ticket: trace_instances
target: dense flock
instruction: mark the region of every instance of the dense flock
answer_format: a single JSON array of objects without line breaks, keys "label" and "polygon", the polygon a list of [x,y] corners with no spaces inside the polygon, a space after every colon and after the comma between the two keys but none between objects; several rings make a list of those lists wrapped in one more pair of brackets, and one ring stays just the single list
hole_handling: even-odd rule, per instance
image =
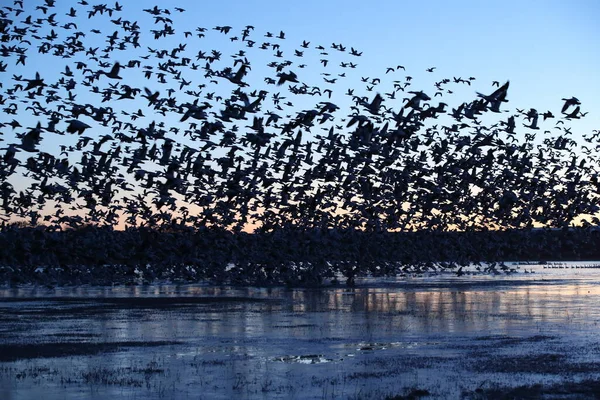
[{"label": "dense flock", "polygon": [[[586,116],[585,106],[574,96],[562,98],[559,110],[510,109],[511,85],[507,79],[482,83],[474,77],[443,76],[443,66],[428,66],[418,73],[432,77],[433,84],[419,87],[401,60],[379,71],[359,69],[369,50],[315,38],[293,41],[284,30],[269,32],[258,26],[203,26],[201,16],[181,8],[152,6],[93,3],[83,0],[65,7],[52,0],[33,3],[17,0],[0,8],[0,213],[5,239],[16,221],[43,235],[91,226],[187,232],[255,232],[265,239],[279,232],[359,232],[369,233],[474,231],[597,226],[600,131],[573,132],[570,123]],[[314,255],[326,250],[327,241],[312,241]],[[246,261],[215,257],[222,266]],[[411,265],[430,258],[424,249]],[[456,257],[450,265],[474,260]],[[183,30],[192,19],[199,25]],[[43,263],[62,264],[51,257]],[[468,94],[459,100],[456,93]],[[274,263],[285,265],[285,258]]]}]

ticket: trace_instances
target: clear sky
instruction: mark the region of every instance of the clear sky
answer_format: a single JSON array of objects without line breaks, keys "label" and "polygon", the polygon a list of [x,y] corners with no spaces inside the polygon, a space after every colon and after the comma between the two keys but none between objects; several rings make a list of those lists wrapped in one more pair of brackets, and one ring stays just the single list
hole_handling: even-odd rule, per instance
[{"label": "clear sky", "polygon": [[[508,107],[533,107],[539,110],[550,109],[555,113],[562,105],[561,98],[575,96],[582,101],[582,111],[591,111],[582,126],[583,130],[600,128],[600,102],[598,94],[600,87],[600,24],[596,21],[600,11],[600,3],[593,0],[560,1],[556,0],[508,1],[320,1],[310,0],[299,2],[263,1],[218,1],[202,2],[181,0],[172,2],[159,1],[152,3],[124,2],[121,18],[139,21],[143,32],[161,26],[153,24],[152,16],[140,10],[146,7],[170,8],[177,31],[174,38],[161,39],[161,48],[171,41],[174,46],[181,42],[187,42],[189,51],[197,44],[204,49],[213,47],[227,53],[227,40],[211,28],[228,24],[238,36],[245,25],[253,25],[257,42],[268,31],[276,34],[282,29],[286,34],[286,59],[304,40],[323,45],[331,56],[335,51],[329,47],[334,43],[355,48],[363,53],[362,57],[350,60],[358,63],[357,76],[384,77],[387,66],[405,65],[407,74],[419,80],[474,76],[477,80],[469,93],[490,91],[492,80],[511,81]],[[87,19],[81,10],[75,21],[83,31],[92,25],[105,33],[115,29],[108,18]],[[196,27],[205,27],[209,30],[201,42],[194,37],[182,39],[183,31],[194,32]],[[55,10],[62,21],[70,21],[63,15],[73,3],[58,0]],[[273,59],[265,54],[249,55],[254,68]],[[40,14],[35,8],[40,2],[25,0],[25,10]],[[26,68],[18,69],[24,74],[39,69],[39,63],[29,62]],[[232,52],[244,47],[238,43],[229,42]],[[433,66],[437,67],[433,74],[427,75],[424,70]],[[187,11],[182,15],[172,10],[180,6]],[[94,37],[88,33],[86,40],[90,44]],[[145,45],[151,47],[152,41],[144,40]],[[57,61],[45,58],[45,64]],[[346,86],[353,86],[352,80]]]},{"label": "clear sky", "polygon": [[487,84],[494,80],[511,80],[510,102],[513,106],[546,107],[562,105],[561,98],[575,96],[583,102],[583,109],[591,110],[598,128],[600,76],[598,67],[600,63],[600,2],[593,0],[560,1],[556,0],[451,1],[439,0],[416,1],[324,1],[307,0],[302,2],[268,1],[254,1],[202,2],[201,7],[196,1],[180,2],[198,24],[203,26],[228,25],[235,27],[252,24],[260,31],[277,31],[282,28],[290,40],[308,40],[312,43],[342,43],[363,51],[360,68],[365,75],[370,71],[382,71],[385,67],[398,64],[405,65],[409,74],[417,75],[427,67],[436,66],[437,77],[473,76]]}]

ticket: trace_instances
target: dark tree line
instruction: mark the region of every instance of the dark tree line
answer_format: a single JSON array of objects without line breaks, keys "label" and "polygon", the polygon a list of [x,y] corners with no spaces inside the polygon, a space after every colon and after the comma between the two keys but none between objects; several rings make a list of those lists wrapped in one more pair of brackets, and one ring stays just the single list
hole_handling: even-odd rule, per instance
[{"label": "dark tree line", "polygon": [[264,233],[238,233],[216,228],[195,229],[182,227],[165,229],[133,228],[121,231],[106,227],[87,226],[79,229],[49,230],[43,227],[26,227],[11,225],[0,230],[0,283],[82,284],[145,283],[160,281],[207,282],[219,284],[320,285],[326,280],[345,280],[350,284],[359,276],[394,276],[399,274],[456,271],[462,266],[488,273],[511,272],[511,268],[501,261],[553,260],[600,260],[600,231],[592,228],[453,232],[368,232],[349,229],[281,229]]}]

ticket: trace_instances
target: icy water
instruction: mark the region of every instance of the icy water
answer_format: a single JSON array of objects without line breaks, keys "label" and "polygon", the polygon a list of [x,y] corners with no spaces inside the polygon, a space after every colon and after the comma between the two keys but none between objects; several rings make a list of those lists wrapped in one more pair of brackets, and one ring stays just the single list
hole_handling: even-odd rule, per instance
[{"label": "icy water", "polygon": [[524,385],[542,399],[546,393],[585,398],[591,393],[585,388],[600,381],[600,269],[578,268],[592,263],[568,263],[565,268],[548,268],[538,265],[521,265],[519,274],[496,276],[447,275],[359,281],[356,288],[341,287],[318,289],[255,288],[212,287],[199,285],[162,285],[127,287],[32,288],[0,288],[0,399],[111,399],[370,398],[409,396],[427,398],[485,398]]}]

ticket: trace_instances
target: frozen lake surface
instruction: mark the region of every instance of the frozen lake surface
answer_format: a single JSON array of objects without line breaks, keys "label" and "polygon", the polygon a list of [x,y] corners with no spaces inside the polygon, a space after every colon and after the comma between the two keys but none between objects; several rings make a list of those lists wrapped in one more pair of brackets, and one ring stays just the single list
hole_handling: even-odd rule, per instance
[{"label": "frozen lake surface", "polygon": [[497,276],[447,275],[359,280],[355,288],[337,287],[312,289],[214,287],[198,285],[171,285],[58,288],[25,287],[0,289],[0,399],[98,399],[301,398],[410,398],[487,398],[497,396],[540,398],[594,398],[593,391],[600,388],[600,269],[579,268],[593,263],[568,263],[565,268],[521,264],[518,274]]}]

